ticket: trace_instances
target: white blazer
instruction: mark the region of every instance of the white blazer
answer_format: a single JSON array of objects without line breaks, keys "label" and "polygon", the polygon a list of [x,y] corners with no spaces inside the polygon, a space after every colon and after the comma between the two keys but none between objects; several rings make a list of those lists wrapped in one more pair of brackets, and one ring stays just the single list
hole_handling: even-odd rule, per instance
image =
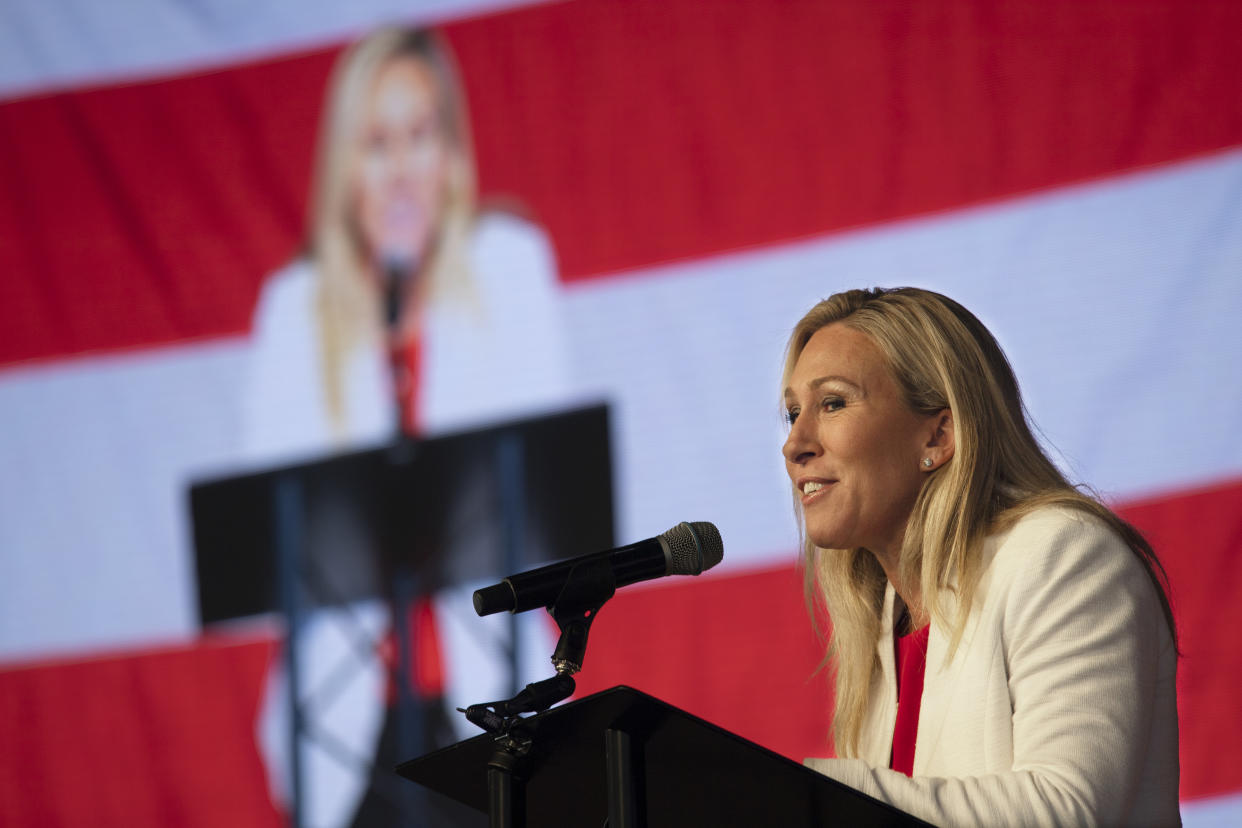
[{"label": "white blazer", "polygon": [[885,601],[879,655],[882,670],[863,727],[860,759],[806,759],[808,766],[934,824],[993,826],[1178,825],[1179,770],[1174,647],[1153,585],[1133,552],[1097,518],[1070,509],[1044,509],[1027,516],[1009,530],[986,540],[984,571],[961,644],[946,664],[947,632],[934,625],[930,637],[912,778],[888,769],[897,708],[892,631],[894,592],[890,584]]}]

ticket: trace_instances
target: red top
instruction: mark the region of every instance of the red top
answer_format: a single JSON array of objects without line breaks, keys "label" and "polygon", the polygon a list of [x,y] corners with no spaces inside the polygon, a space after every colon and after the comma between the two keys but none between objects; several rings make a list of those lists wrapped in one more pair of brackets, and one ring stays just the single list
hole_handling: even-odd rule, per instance
[{"label": "red top", "polygon": [[918,723],[924,679],[930,624],[918,630],[896,639],[896,664],[898,691],[898,704],[890,767],[907,775],[912,776]]},{"label": "red top", "polygon": [[[409,672],[406,679],[415,698],[425,700],[443,696],[446,680],[441,653],[441,636],[430,597],[423,596],[416,599],[410,607],[406,620],[410,654]],[[395,627],[399,620],[394,619],[394,629],[390,630],[382,642],[379,652],[388,670],[387,701],[390,706],[397,700],[397,681],[400,656]]]},{"label": "red top", "polygon": [[400,413],[400,427],[402,432],[408,435],[415,435],[420,432],[419,405],[418,395],[421,370],[421,350],[419,337],[410,337],[392,350],[391,355],[395,391]]}]

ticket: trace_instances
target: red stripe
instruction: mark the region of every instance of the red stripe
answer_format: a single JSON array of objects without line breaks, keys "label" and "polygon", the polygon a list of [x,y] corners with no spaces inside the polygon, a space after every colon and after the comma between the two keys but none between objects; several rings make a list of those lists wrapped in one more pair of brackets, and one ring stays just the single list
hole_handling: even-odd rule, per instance
[{"label": "red stripe", "polygon": [[[322,85],[331,61],[322,54],[205,75],[35,99],[0,107],[0,166],[11,183],[0,221],[0,331],[0,362],[209,336],[245,329],[262,274],[293,254],[300,230],[318,102],[308,89]],[[308,94],[280,95],[288,83]]]},{"label": "red stripe", "polygon": [[[1025,1],[981,7],[907,2],[786,4],[777,15],[761,2],[584,2],[529,7],[450,26],[471,99],[484,193],[515,196],[530,205],[552,234],[566,280],[944,210],[1242,144],[1242,51],[1235,48],[1242,7],[1231,3]],[[322,87],[335,49],[164,81],[53,95],[0,105],[0,169],[7,191],[0,212],[0,364],[245,331],[259,282],[297,250]]]},{"label": "red stripe", "polygon": [[600,612],[592,626],[587,657],[577,683],[580,696],[621,683],[634,686],[794,759],[826,755],[830,748],[831,692],[826,672],[815,673],[824,651],[813,633],[803,601],[800,572],[788,565],[739,575],[681,579],[654,588],[622,590]]},{"label": "red stripe", "polygon": [[464,65],[474,107],[478,153],[487,186],[523,196],[553,231],[566,277],[570,279],[943,210],[1174,159],[1242,143],[1242,60],[1234,36],[1242,27],[1242,6],[1223,4],[1082,2],[1029,0],[999,4],[931,4],[915,2],[788,3],[777,12],[765,2],[682,2],[574,3],[476,22],[450,29]]},{"label": "red stripe", "polygon": [[1184,658],[1179,663],[1178,690],[1183,800],[1242,791],[1242,705],[1238,702],[1242,684],[1242,650],[1232,620],[1232,609],[1242,601],[1242,482],[1231,482],[1202,490],[1127,504],[1120,513],[1144,532],[1161,557],[1170,581]]},{"label": "red stripe", "polygon": [[273,649],[270,643],[226,644],[220,641],[144,655],[0,672],[0,818],[0,825],[59,826],[231,826],[235,828],[277,828],[283,821],[268,797],[265,774],[255,744],[255,720],[262,678]]}]

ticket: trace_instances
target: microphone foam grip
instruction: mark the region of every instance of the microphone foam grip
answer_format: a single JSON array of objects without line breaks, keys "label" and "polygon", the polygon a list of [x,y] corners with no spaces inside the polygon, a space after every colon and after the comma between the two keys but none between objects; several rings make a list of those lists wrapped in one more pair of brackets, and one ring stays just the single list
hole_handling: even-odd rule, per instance
[{"label": "microphone foam grip", "polygon": [[666,543],[670,552],[668,574],[697,575],[721,562],[723,555],[723,544],[719,531],[711,522],[682,522],[660,536]]}]

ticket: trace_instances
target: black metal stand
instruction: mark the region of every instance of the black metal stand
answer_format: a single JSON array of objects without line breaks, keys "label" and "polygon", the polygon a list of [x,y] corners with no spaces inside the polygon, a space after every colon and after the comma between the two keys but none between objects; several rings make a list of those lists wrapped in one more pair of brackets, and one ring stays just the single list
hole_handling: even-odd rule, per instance
[{"label": "black metal stand", "polygon": [[[489,828],[524,828],[525,814],[520,764],[533,745],[534,733],[521,714],[538,714],[572,695],[576,686],[572,675],[580,670],[584,660],[590,626],[602,606],[615,592],[615,577],[607,560],[584,562],[571,570],[555,603],[547,608],[562,632],[551,660],[558,674],[548,679],[529,684],[511,699],[472,705],[462,711],[470,722],[495,735],[496,749],[487,765]],[[637,811],[630,740],[627,733],[610,729],[606,746],[609,771],[609,825],[613,828],[637,828]]]},{"label": "black metal stand", "polygon": [[605,731],[605,752],[608,828],[638,828],[640,816],[636,787],[633,745],[630,733],[616,728],[610,728]]},{"label": "black metal stand", "polygon": [[273,491],[280,601],[286,620],[286,630],[283,656],[291,721],[289,730],[290,784],[289,821],[291,828],[303,828],[303,788],[302,737],[305,727],[302,699],[301,676],[297,645],[302,619],[299,580],[303,541],[300,518],[303,508],[302,497],[303,493],[300,481],[292,475],[281,475]]},{"label": "black metal stand", "polygon": [[571,675],[559,674],[551,678],[530,684],[511,700],[472,705],[463,711],[469,721],[494,734],[496,748],[487,764],[490,828],[524,828],[525,820],[524,792],[520,775],[522,761],[533,745],[533,732],[520,713],[540,713],[574,693],[575,683]]},{"label": "black metal stand", "polygon": [[[497,738],[497,748],[489,760],[487,769],[489,828],[525,828],[524,786],[520,774],[520,763],[533,746],[533,735],[511,732]],[[608,828],[640,828],[641,814],[638,801],[632,738],[628,732],[615,728],[605,730],[605,752]]]},{"label": "black metal stand", "polygon": [[519,780],[515,778],[515,770],[520,760],[530,748],[530,741],[526,740],[524,744],[507,737],[499,742],[497,749],[489,761],[487,773],[489,809],[489,828],[525,828],[525,808],[522,800],[523,788]]}]

